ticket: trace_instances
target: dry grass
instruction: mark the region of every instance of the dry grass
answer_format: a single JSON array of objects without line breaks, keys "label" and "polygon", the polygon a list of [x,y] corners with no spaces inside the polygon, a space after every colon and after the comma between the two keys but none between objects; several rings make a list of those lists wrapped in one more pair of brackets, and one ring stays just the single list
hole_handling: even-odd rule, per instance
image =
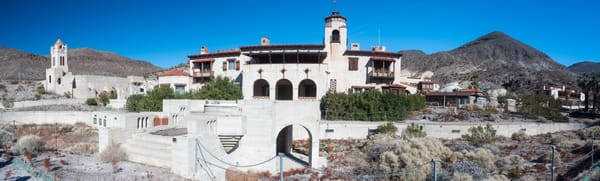
[{"label": "dry grass", "polygon": [[271,173],[267,171],[263,172],[258,172],[251,170],[244,172],[239,170],[233,169],[228,169],[226,172],[226,180],[229,181],[255,181],[268,180],[273,177]]},{"label": "dry grass", "polygon": [[97,131],[95,128],[88,126],[83,123],[77,123],[73,125],[63,124],[54,125],[56,124],[32,124],[18,125],[15,131],[15,138],[19,138],[28,135],[35,135],[40,137],[48,149],[54,149],[70,151],[70,152],[78,154],[87,154],[89,155],[97,153],[98,136]]},{"label": "dry grass", "polygon": [[122,161],[126,160],[127,156],[125,152],[120,146],[120,145],[112,143],[113,144],[108,145],[103,152],[101,152],[99,156],[101,161],[105,163],[111,162],[114,161]]}]

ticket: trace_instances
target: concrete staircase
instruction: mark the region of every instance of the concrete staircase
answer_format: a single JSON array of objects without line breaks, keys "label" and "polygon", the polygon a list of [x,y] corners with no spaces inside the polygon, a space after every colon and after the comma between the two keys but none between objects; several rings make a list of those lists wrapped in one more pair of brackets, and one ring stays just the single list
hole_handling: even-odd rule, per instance
[{"label": "concrete staircase", "polygon": [[171,137],[162,136],[145,133],[139,133],[135,134],[122,145],[126,153],[129,160],[133,162],[143,163],[145,164],[168,168],[171,161],[171,146],[172,142]]}]

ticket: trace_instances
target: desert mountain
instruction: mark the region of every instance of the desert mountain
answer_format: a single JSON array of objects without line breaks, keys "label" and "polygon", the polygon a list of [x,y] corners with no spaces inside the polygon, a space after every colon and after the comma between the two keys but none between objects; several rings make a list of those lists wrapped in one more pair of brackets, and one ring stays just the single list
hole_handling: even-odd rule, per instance
[{"label": "desert mountain", "polygon": [[562,65],[557,63],[544,53],[501,32],[493,32],[476,39],[448,52],[440,52],[429,55],[419,51],[401,51],[404,55],[402,64],[403,68],[416,73],[427,71],[435,72],[433,80],[444,83],[455,81],[469,80],[475,76],[485,84],[491,87],[496,87],[503,86],[508,89],[515,90],[535,89],[545,85],[563,85],[572,86],[577,76]]},{"label": "desert mountain", "polygon": [[[75,48],[68,50],[68,58],[69,70],[78,75],[104,75],[113,76],[142,75],[163,69],[153,65],[145,61],[134,60],[109,52],[95,50],[87,48]],[[16,49],[3,47],[0,46],[0,62],[3,66],[0,66],[0,80],[12,80],[16,79],[23,80],[40,80],[44,79],[46,69],[50,67],[50,61],[48,56],[37,55],[21,51]]]},{"label": "desert mountain", "polygon": [[600,72],[600,62],[593,62],[586,61],[582,62],[576,63],[568,67],[572,72],[579,73],[579,74],[584,73],[589,73]]}]

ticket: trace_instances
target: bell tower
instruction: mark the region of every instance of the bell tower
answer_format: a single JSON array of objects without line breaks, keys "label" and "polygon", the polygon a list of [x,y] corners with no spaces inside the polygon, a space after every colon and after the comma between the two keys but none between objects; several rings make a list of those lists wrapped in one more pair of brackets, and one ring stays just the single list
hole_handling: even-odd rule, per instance
[{"label": "bell tower", "polygon": [[339,12],[334,11],[331,15],[325,18],[325,43],[324,41],[325,46],[328,50],[339,51],[345,51],[347,46],[347,34],[346,17],[341,16]]},{"label": "bell tower", "polygon": [[51,68],[61,68],[64,72],[68,72],[68,64],[67,49],[67,45],[63,43],[59,38],[52,47],[51,45]]}]

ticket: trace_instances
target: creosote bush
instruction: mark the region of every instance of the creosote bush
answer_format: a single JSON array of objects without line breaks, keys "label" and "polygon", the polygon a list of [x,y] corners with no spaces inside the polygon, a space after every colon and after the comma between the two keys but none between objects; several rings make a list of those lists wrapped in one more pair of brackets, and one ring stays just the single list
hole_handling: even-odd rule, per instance
[{"label": "creosote bush", "polygon": [[518,131],[518,132],[513,133],[511,137],[512,140],[518,141],[522,141],[529,140],[530,138],[530,136],[526,134],[526,133],[522,131]]},{"label": "creosote bush", "polygon": [[26,148],[28,150],[33,152],[40,151],[40,150],[43,146],[43,142],[39,136],[35,135],[27,135],[20,137],[14,147],[13,146],[14,152],[21,153],[21,155],[24,148]]},{"label": "creosote bush", "polygon": [[119,144],[112,143],[100,153],[100,160],[105,163],[108,163],[114,161],[122,161],[126,160],[127,156],[125,152],[120,146]]},{"label": "creosote bush", "polygon": [[94,98],[88,98],[85,102],[86,105],[97,106],[98,104],[96,99]]},{"label": "creosote bush", "polygon": [[411,138],[426,137],[427,134],[424,132],[423,127],[424,126],[420,126],[414,123],[410,123],[403,131],[402,134],[402,138],[407,139]]},{"label": "creosote bush", "polygon": [[468,141],[472,144],[476,146],[480,146],[484,144],[488,144],[493,143],[496,141],[496,135],[495,131],[492,127],[491,124],[487,124],[485,127],[479,126],[477,126],[469,128],[469,134],[462,135],[462,139]]},{"label": "creosote bush", "polygon": [[387,122],[387,123],[380,125],[377,128],[379,132],[379,133],[384,134],[389,134],[393,135],[397,132],[398,128],[395,126],[393,122]]}]

